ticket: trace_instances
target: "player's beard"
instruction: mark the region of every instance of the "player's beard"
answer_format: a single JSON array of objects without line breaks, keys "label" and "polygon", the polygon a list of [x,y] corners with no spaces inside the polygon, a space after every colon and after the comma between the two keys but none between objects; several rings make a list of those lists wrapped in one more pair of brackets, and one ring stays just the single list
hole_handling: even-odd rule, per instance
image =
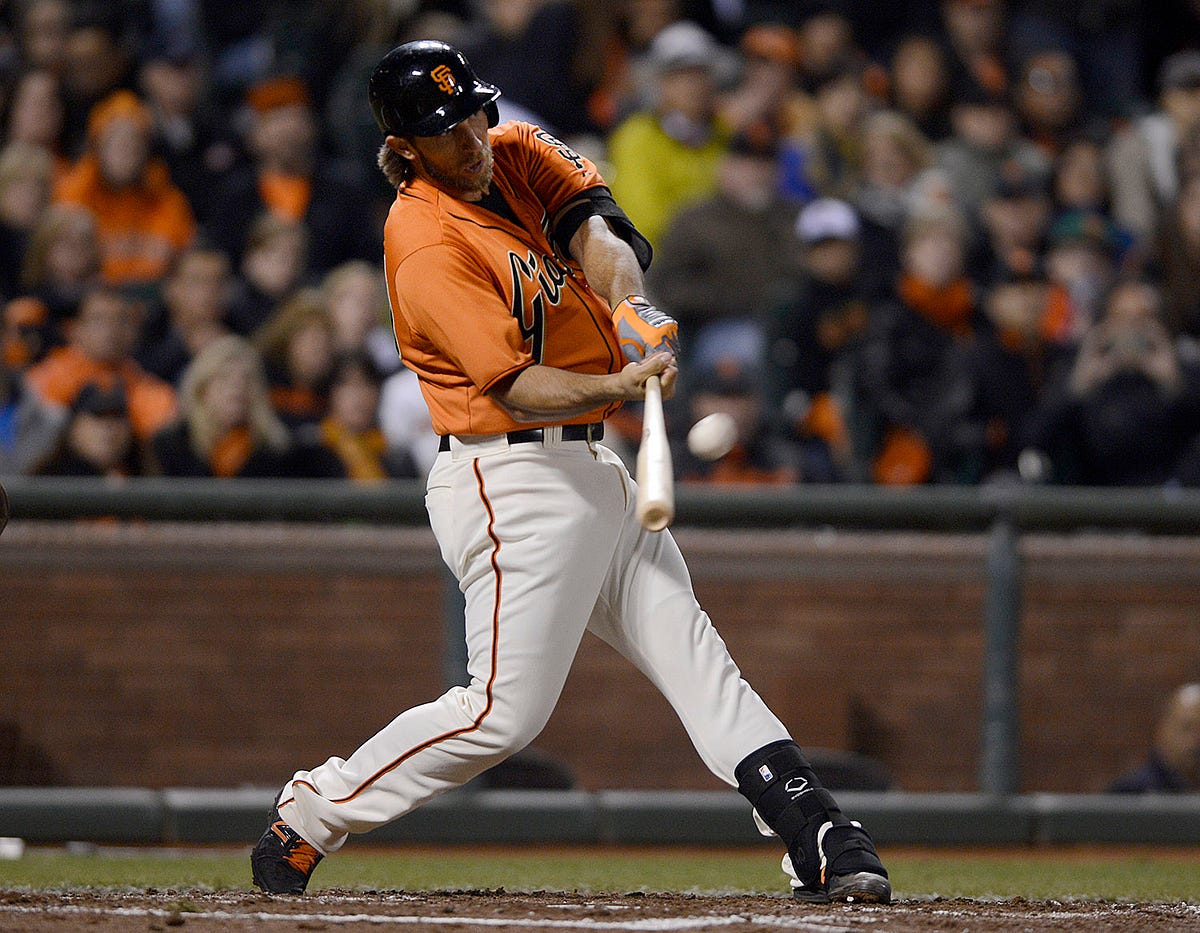
[{"label": "player's beard", "polygon": [[493,157],[490,145],[484,148],[479,157],[483,159],[482,170],[476,173],[467,171],[465,166],[452,173],[440,168],[421,156],[422,167],[436,185],[454,196],[464,200],[472,201],[477,200],[488,192],[493,174]]}]

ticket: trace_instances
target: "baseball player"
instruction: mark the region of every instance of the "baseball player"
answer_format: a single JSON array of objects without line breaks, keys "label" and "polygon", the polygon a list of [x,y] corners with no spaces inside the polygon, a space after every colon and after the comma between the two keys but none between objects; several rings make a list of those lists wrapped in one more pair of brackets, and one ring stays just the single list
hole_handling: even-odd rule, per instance
[{"label": "baseball player", "polygon": [[693,593],[686,566],[669,532],[647,533],[635,519],[636,486],[619,458],[602,444],[605,418],[625,402],[644,398],[647,377],[659,375],[665,396],[676,386],[676,323],[640,297],[651,250],[613,199],[594,165],[554,137],[525,122],[497,123],[497,88],[478,79],[461,53],[442,42],[418,41],[399,46],[384,56],[369,80],[369,100],[386,140],[378,161],[398,192],[385,227],[385,266],[397,340],[404,363],[418,376],[441,447],[427,481],[427,510],[440,550],[464,593],[469,684],[402,713],[350,756],[295,774],[282,791],[251,857],[254,882],[268,893],[302,893],[317,863],[357,834],[394,820],[520,750],[541,732],[557,701],[585,629],[604,639],[648,677],[672,704],[706,766],[748,798],[761,831],[781,836],[794,894],[805,901],[890,901],[890,883],[868,834],[843,814],[786,730],[744,679]]}]

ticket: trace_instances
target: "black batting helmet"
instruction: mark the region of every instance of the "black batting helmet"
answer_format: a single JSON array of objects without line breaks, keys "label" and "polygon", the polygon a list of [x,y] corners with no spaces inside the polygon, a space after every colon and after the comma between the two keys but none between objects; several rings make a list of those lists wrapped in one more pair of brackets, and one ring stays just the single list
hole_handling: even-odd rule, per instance
[{"label": "black batting helmet", "polygon": [[384,134],[403,136],[433,136],[448,131],[481,109],[487,114],[489,127],[497,124],[499,118],[495,101],[500,95],[499,89],[479,79],[461,52],[442,41],[420,40],[403,44],[393,49],[378,63],[369,80],[368,97],[376,120]]}]

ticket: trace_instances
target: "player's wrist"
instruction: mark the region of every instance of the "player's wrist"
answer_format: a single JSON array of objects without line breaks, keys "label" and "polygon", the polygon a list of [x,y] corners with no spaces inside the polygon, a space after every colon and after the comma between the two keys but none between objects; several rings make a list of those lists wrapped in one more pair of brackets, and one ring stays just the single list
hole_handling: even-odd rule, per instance
[{"label": "player's wrist", "polygon": [[649,305],[650,303],[643,294],[635,293],[631,293],[624,296],[611,305],[612,313],[615,315],[622,306],[627,306],[636,313],[637,305]]}]

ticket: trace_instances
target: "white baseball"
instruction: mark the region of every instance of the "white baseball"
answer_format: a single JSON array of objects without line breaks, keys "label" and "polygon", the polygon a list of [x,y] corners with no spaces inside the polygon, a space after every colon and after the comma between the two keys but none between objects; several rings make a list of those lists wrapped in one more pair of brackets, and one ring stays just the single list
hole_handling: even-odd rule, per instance
[{"label": "white baseball", "polygon": [[737,435],[737,426],[732,416],[724,412],[715,412],[697,421],[690,430],[687,437],[687,445],[692,454],[703,460],[715,460],[725,455],[734,445]]}]

